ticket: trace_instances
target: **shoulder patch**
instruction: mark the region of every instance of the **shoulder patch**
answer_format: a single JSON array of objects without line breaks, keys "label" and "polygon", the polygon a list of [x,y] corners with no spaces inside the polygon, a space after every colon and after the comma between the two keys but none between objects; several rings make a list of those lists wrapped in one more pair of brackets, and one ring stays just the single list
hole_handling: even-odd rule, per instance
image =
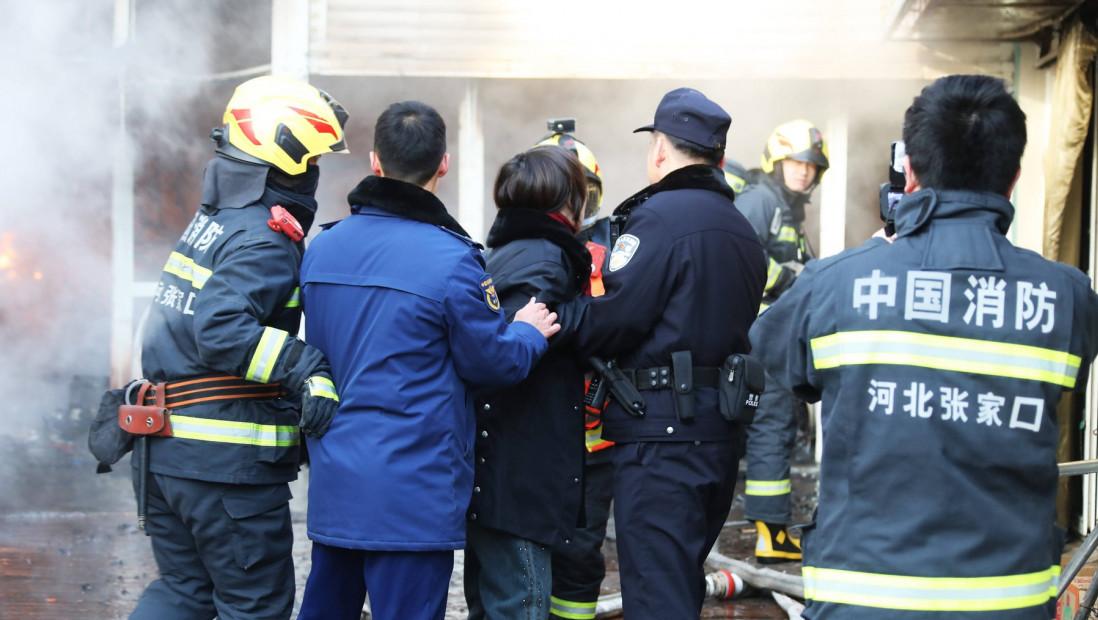
[{"label": "shoulder patch", "polygon": [[640,242],[639,238],[631,234],[626,234],[619,237],[616,242],[610,257],[609,266],[609,271],[614,272],[626,266],[638,249]]},{"label": "shoulder patch", "polygon": [[486,303],[490,309],[497,312],[500,311],[500,303],[494,287],[493,278],[487,275],[481,282],[481,286],[484,293]]}]

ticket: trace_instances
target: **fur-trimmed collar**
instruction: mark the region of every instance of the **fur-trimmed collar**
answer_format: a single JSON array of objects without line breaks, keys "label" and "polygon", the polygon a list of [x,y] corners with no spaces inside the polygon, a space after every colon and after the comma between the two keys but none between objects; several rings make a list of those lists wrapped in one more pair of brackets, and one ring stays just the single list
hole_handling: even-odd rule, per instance
[{"label": "fur-trimmed collar", "polygon": [[517,208],[507,208],[499,211],[488,234],[486,245],[490,248],[497,248],[515,240],[526,239],[544,239],[557,246],[563,251],[575,276],[575,286],[578,291],[583,292],[588,285],[592,264],[591,256],[584,244],[568,231],[564,225],[545,214],[531,209]]},{"label": "fur-trimmed collar", "polygon": [[439,226],[466,237],[470,236],[447,211],[442,202],[432,193],[411,183],[377,176],[367,176],[349,193],[348,198],[352,213],[358,213],[361,207],[368,206],[383,210],[403,218]]},{"label": "fur-trimmed collar", "polygon": [[713,191],[726,196],[732,201],[736,195],[726,181],[722,170],[716,167],[702,164],[693,164],[673,171],[668,174],[660,181],[647,187],[627,199],[613,211],[615,215],[627,215],[635,208],[657,193],[674,190],[687,189],[699,189]]}]

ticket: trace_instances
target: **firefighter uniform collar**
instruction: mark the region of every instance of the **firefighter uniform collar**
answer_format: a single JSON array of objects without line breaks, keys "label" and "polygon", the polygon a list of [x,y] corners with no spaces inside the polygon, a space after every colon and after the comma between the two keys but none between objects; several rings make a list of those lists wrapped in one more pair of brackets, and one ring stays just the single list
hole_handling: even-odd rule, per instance
[{"label": "firefighter uniform collar", "polygon": [[727,197],[730,201],[734,201],[735,194],[725,179],[723,171],[717,167],[701,164],[693,164],[673,171],[668,174],[660,181],[647,187],[627,199],[615,209],[614,215],[627,215],[635,208],[657,193],[668,191],[686,189],[699,189],[712,191]]},{"label": "firefighter uniform collar", "polygon": [[559,247],[564,253],[574,269],[576,290],[581,292],[585,289],[590,278],[592,263],[590,252],[579,239],[570,233],[563,224],[551,218],[547,214],[530,209],[518,208],[510,208],[499,211],[488,234],[486,244],[490,248],[495,248],[519,239],[544,239]]},{"label": "firefighter uniform collar", "polygon": [[234,160],[218,155],[208,162],[205,173],[202,200],[202,205],[209,208],[222,209],[242,208],[260,200],[266,189],[268,167]]},{"label": "firefighter uniform collar", "polygon": [[371,175],[363,179],[348,195],[348,200],[352,214],[357,214],[361,208],[366,206],[373,207],[403,218],[439,226],[468,238],[468,234],[446,210],[445,205],[432,193],[411,183]]},{"label": "firefighter uniform collar", "polygon": [[933,219],[969,219],[987,222],[989,227],[994,227],[999,233],[1004,234],[1008,231],[1014,216],[1014,207],[1006,197],[990,192],[977,192],[961,190],[937,190],[930,188],[905,195],[895,207],[895,226],[899,236],[912,235],[923,229]]}]

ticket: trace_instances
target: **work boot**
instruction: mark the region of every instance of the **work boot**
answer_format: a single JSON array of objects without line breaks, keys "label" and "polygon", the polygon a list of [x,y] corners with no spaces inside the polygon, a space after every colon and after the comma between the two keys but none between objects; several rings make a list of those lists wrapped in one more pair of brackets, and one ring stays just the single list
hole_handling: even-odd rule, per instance
[{"label": "work boot", "polygon": [[755,552],[757,561],[762,564],[770,564],[788,561],[799,561],[803,558],[799,541],[790,537],[786,525],[766,523],[761,521],[756,522],[758,537]]}]

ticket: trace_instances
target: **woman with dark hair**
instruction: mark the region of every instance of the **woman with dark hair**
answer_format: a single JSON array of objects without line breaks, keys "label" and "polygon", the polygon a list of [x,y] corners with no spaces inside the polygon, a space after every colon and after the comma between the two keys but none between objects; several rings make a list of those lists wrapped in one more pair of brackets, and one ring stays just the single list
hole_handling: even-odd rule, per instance
[{"label": "woman with dark hair", "polygon": [[[580,523],[583,488],[584,438],[583,366],[567,347],[576,323],[574,313],[559,318],[563,330],[550,339],[550,349],[521,384],[482,395],[477,401],[474,490],[468,514],[464,585],[470,620],[530,618],[549,618],[551,591],[551,554],[553,547],[569,545],[568,534]],[[558,146],[539,146],[516,156],[501,167],[493,191],[498,214],[488,235],[486,260],[501,307],[509,318],[533,297],[556,309],[586,292],[591,266],[591,255],[574,235],[579,229],[587,193],[584,169],[572,153]]]}]

